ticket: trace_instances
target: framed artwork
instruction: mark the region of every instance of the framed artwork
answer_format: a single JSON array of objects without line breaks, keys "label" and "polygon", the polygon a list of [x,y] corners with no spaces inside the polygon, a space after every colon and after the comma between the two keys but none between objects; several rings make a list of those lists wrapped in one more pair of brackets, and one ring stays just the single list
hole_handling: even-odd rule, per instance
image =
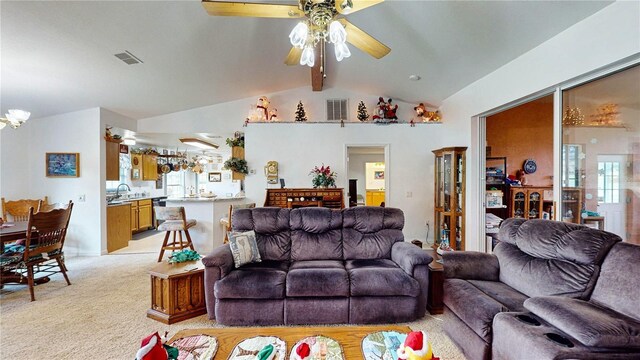
[{"label": "framed artwork", "polygon": [[211,172],[208,174],[209,178],[209,182],[221,182],[222,178],[222,174],[219,172]]},{"label": "framed artwork", "polygon": [[80,160],[79,153],[46,153],[46,177],[79,177],[80,173]]},{"label": "framed artwork", "polygon": [[374,171],[374,178],[377,179],[384,179],[384,171]]}]

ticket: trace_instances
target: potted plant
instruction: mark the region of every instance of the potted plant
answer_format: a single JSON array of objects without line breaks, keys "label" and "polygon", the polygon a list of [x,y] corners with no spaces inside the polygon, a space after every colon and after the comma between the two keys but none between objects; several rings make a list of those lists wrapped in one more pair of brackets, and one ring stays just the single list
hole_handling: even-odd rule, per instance
[{"label": "potted plant", "polygon": [[321,188],[336,187],[335,181],[336,179],[336,172],[330,170],[330,166],[324,166],[324,163],[320,168],[316,167],[313,168],[309,175],[313,175],[312,184],[314,188]]},{"label": "potted plant", "polygon": [[224,169],[231,170],[235,172],[240,173],[245,175],[248,174],[248,168],[246,160],[238,158],[233,157],[227,160],[226,160],[223,166]]}]

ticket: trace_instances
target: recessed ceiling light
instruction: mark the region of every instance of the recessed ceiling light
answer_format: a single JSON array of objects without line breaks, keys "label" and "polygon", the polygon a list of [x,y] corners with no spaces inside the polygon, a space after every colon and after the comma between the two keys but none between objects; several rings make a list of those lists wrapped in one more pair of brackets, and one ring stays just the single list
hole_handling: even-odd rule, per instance
[{"label": "recessed ceiling light", "polygon": [[416,75],[414,74],[409,76],[409,80],[414,81],[418,81],[422,78],[418,75]]},{"label": "recessed ceiling light", "polygon": [[216,149],[220,146],[195,138],[180,138],[179,140],[183,143],[187,145],[189,145],[203,149]]}]

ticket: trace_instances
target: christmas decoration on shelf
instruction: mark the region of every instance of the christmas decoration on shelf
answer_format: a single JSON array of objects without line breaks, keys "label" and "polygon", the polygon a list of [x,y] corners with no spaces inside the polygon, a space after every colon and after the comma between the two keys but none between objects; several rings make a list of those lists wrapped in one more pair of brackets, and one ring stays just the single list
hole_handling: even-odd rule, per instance
[{"label": "christmas decoration on shelf", "polygon": [[[440,114],[438,110],[434,111],[428,111],[424,104],[420,102],[418,106],[414,107],[414,111],[416,112],[416,121],[427,122],[441,122],[441,118]],[[412,120],[412,124],[413,122],[415,120]]]},{"label": "christmas decoration on shelf", "polygon": [[270,103],[267,97],[263,96],[259,98],[259,99],[256,106],[257,113],[259,114],[259,120],[261,121],[265,121],[269,118],[268,113],[268,107]]},{"label": "christmas decoration on shelf", "polygon": [[362,122],[364,122],[368,120],[370,116],[367,112],[367,109],[363,101],[360,101],[358,105],[357,115],[357,119]]},{"label": "christmas decoration on shelf", "polygon": [[306,122],[307,120],[306,113],[302,101],[299,101],[297,108],[295,112],[295,121],[298,122]]},{"label": "christmas decoration on shelf", "polygon": [[277,109],[275,108],[269,110],[269,121],[274,122],[278,121],[277,114]]},{"label": "christmas decoration on shelf", "polygon": [[578,107],[573,108],[567,107],[563,116],[562,124],[566,126],[566,125],[571,126],[580,126],[584,125],[584,116],[581,111]]},{"label": "christmas decoration on shelf", "polygon": [[621,124],[618,119],[619,112],[618,109],[617,104],[608,103],[602,105],[597,108],[595,114],[590,115],[591,121],[590,125],[597,126],[620,126]]},{"label": "christmas decoration on shelf", "polygon": [[258,100],[255,106],[251,106],[247,117],[245,122],[245,126],[250,122],[258,122],[277,121],[277,114],[276,116],[277,109],[269,109],[270,102],[266,96],[261,96]]},{"label": "christmas decoration on shelf", "polygon": [[397,119],[396,113],[399,106],[392,104],[393,99],[388,99],[388,103],[384,101],[383,97],[379,97],[377,105],[376,114],[371,118],[377,123],[382,124],[397,123]]}]

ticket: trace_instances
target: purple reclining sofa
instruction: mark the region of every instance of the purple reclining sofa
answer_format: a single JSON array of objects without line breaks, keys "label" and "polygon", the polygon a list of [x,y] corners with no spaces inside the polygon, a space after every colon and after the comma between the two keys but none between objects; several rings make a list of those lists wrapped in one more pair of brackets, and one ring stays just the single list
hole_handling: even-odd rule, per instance
[{"label": "purple reclining sofa", "polygon": [[399,209],[376,207],[357,207],[340,210],[321,208],[282,209],[266,207],[251,209],[237,209],[232,216],[232,231],[255,231],[257,244],[262,261],[235,268],[232,254],[229,245],[220,246],[204,258],[206,303],[209,318],[226,325],[336,324],[390,323],[412,321],[425,315],[428,286],[428,264],[433,260],[429,255],[416,246],[403,240],[404,213]]}]

